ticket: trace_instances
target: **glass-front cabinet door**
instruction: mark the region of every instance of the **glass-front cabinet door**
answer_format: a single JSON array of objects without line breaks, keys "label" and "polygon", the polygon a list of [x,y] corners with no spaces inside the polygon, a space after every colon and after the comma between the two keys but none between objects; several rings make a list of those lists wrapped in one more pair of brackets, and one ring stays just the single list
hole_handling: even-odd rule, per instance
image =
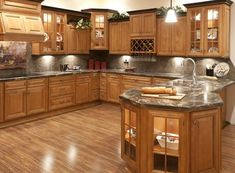
[{"label": "glass-front cabinet door", "polygon": [[65,50],[65,43],[64,45],[65,39],[64,37],[65,33],[65,27],[66,21],[65,23],[66,18],[65,20],[65,15],[63,14],[55,13],[55,48],[57,52],[64,52]]},{"label": "glass-front cabinet door", "polygon": [[105,28],[105,15],[103,14],[96,14],[95,17],[95,34],[94,47],[98,47],[97,48],[101,47],[105,47],[105,31],[106,33]]},{"label": "glass-front cabinet door", "polygon": [[137,109],[128,105],[127,107],[125,106],[122,107],[122,158],[132,165],[134,169],[137,165],[136,166],[136,162],[138,159],[138,149],[139,145],[138,138],[139,140],[138,127],[139,129],[138,121],[139,123],[138,118],[139,118]]},{"label": "glass-front cabinet door", "polygon": [[188,52],[189,55],[199,56],[203,55],[203,12],[202,8],[194,8],[188,10],[188,16],[189,32],[189,40],[190,44]]},{"label": "glass-front cabinet door", "polygon": [[220,18],[221,20],[220,14],[221,16],[220,7],[218,6],[213,6],[211,7],[205,8],[205,54],[209,56],[218,56],[220,52],[220,39],[221,35],[220,26]]},{"label": "glass-front cabinet door", "polygon": [[184,169],[181,164],[181,160],[184,159],[184,155],[182,151],[182,150],[186,150],[186,148],[183,149],[184,138],[183,136],[184,122],[183,120],[184,114],[173,114],[169,112],[169,114],[166,112],[159,112],[153,114],[151,124],[150,123],[151,131],[151,137],[152,143],[150,152],[150,156],[149,158],[153,161],[150,161],[150,172],[159,173],[166,173],[170,172],[173,173],[177,173],[184,172],[185,167]]},{"label": "glass-front cabinet door", "polygon": [[51,53],[53,50],[54,31],[54,16],[53,12],[47,11],[42,11],[42,19],[45,32],[45,41],[46,42],[42,43],[42,52],[47,53]]}]

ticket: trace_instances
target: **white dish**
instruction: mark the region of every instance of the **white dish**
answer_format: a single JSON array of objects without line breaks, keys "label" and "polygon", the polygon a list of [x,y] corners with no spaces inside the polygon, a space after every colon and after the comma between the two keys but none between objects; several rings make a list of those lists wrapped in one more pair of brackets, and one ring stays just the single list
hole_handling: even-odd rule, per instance
[{"label": "white dish", "polygon": [[[166,136],[167,134],[167,139],[164,138],[166,137],[164,132],[162,132],[161,135],[157,135],[157,137],[156,138],[161,147],[163,148],[167,147],[168,149],[177,150],[178,150],[179,146],[179,135],[171,133],[167,133]],[[165,141],[166,140],[167,145],[166,147]]]},{"label": "white dish", "polygon": [[228,64],[223,62],[224,63],[220,63],[215,66],[214,70],[214,74],[218,77],[222,77],[227,75],[230,69],[229,65]]}]

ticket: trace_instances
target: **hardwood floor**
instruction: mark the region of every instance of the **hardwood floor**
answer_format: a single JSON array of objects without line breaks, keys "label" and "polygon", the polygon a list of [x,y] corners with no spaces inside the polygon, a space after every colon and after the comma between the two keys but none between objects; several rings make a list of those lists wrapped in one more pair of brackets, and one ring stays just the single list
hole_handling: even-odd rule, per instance
[{"label": "hardwood floor", "polygon": [[[81,110],[46,119],[36,121],[0,130],[0,173],[129,173],[128,169],[125,167],[125,163],[120,159],[120,107],[108,104],[103,104],[98,106]],[[230,173],[234,172],[235,162],[235,126],[227,126],[223,132],[223,173]]]}]

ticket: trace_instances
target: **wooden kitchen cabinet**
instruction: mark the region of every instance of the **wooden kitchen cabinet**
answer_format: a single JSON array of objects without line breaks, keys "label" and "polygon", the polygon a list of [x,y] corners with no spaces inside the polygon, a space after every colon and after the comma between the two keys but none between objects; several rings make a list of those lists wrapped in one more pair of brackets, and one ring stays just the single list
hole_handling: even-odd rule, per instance
[{"label": "wooden kitchen cabinet", "polygon": [[4,118],[4,110],[3,112],[4,108],[4,104],[3,106],[4,102],[4,84],[2,83],[0,83],[0,122],[3,122]]},{"label": "wooden kitchen cabinet", "polygon": [[186,17],[182,16],[183,17],[178,17],[178,22],[172,24],[168,23],[165,22],[165,18],[158,18],[157,21],[157,49],[158,55],[179,56],[185,56],[186,54]]},{"label": "wooden kitchen cabinet", "polygon": [[99,100],[100,92],[100,77],[99,73],[95,73],[91,74],[91,101],[95,101]]},{"label": "wooden kitchen cabinet", "polygon": [[212,110],[192,113],[191,124],[192,124],[191,129],[191,153],[192,151],[191,158],[191,173],[214,172],[220,172],[221,165],[220,164],[221,139],[220,128],[221,130],[220,117],[220,111],[219,109],[217,110]]},{"label": "wooden kitchen cabinet", "polygon": [[152,80],[152,84],[161,84],[166,83],[172,79],[166,78],[153,77]]},{"label": "wooden kitchen cabinet", "polygon": [[230,7],[233,2],[224,1],[218,4],[215,0],[210,2],[202,4],[198,3],[192,4],[184,4],[188,8],[187,15],[187,28],[188,32],[187,51],[187,55],[191,56],[212,57],[224,57],[224,58],[229,56],[229,42],[230,34],[229,36],[230,20]]},{"label": "wooden kitchen cabinet", "polygon": [[155,37],[156,35],[156,12],[155,10],[153,11],[136,11],[128,12],[130,15],[130,36],[133,37]]},{"label": "wooden kitchen cabinet", "polygon": [[67,43],[68,47],[67,52],[69,54],[89,54],[90,46],[90,29],[79,30],[75,28],[75,27],[71,25],[67,25]]},{"label": "wooden kitchen cabinet", "polygon": [[119,96],[121,93],[121,86],[120,88],[121,84],[120,75],[114,74],[108,74],[107,77],[107,101],[118,103],[119,103]]},{"label": "wooden kitchen cabinet", "polygon": [[100,100],[103,101],[107,101],[107,74],[105,73],[100,73]]},{"label": "wooden kitchen cabinet", "polygon": [[123,21],[119,22],[110,22],[109,25],[109,53],[112,54],[129,54],[130,50],[130,44],[129,27],[129,21]]},{"label": "wooden kitchen cabinet", "polygon": [[91,47],[90,45],[91,50],[107,50],[109,49],[108,40],[109,32],[108,19],[113,13],[117,13],[118,12],[114,10],[104,9],[84,9],[83,12],[87,12],[91,13],[92,30],[91,31]]},{"label": "wooden kitchen cabinet", "polygon": [[27,115],[26,104],[26,91],[27,93],[26,86],[26,81],[24,80],[20,80],[22,81],[15,81],[5,82],[5,97],[4,101],[5,103],[5,107],[4,120],[10,120],[22,117],[24,117]]},{"label": "wooden kitchen cabinet", "polygon": [[49,109],[50,111],[53,110],[64,108],[75,105],[75,75],[65,75],[67,76],[50,77],[49,80]]},{"label": "wooden kitchen cabinet", "polygon": [[47,35],[47,41],[43,43],[33,43],[32,46],[32,54],[38,55],[43,54],[65,54],[67,50],[67,44],[66,29],[67,20],[66,15],[65,13],[58,12],[56,11],[42,9],[42,16],[43,26],[45,31]]},{"label": "wooden kitchen cabinet", "polygon": [[92,89],[91,91],[91,75],[89,74],[79,74],[78,76],[77,74],[76,85],[76,102],[77,104],[81,104],[89,102],[92,100],[91,97],[92,96],[91,93]]},{"label": "wooden kitchen cabinet", "polygon": [[31,115],[35,114],[44,113],[48,111],[48,79],[46,78],[41,78],[37,79],[31,79],[27,81],[27,115]]}]

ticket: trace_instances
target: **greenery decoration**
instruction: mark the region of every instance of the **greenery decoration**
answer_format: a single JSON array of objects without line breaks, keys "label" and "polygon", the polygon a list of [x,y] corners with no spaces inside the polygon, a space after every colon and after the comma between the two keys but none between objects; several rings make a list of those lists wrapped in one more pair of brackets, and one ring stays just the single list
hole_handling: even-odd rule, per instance
[{"label": "greenery decoration", "polygon": [[129,19],[129,15],[126,13],[115,13],[107,20],[112,21],[117,21],[125,19]]},{"label": "greenery decoration", "polygon": [[75,24],[76,29],[88,29],[92,27],[91,22],[91,21],[87,19],[81,18],[76,24],[76,26]]},{"label": "greenery decoration", "polygon": [[[157,9],[157,15],[162,16],[166,16],[167,12],[170,8],[171,7],[163,7],[163,6]],[[177,15],[186,15],[186,11],[184,11],[180,6],[176,6],[172,8],[175,10],[175,11]]]}]

